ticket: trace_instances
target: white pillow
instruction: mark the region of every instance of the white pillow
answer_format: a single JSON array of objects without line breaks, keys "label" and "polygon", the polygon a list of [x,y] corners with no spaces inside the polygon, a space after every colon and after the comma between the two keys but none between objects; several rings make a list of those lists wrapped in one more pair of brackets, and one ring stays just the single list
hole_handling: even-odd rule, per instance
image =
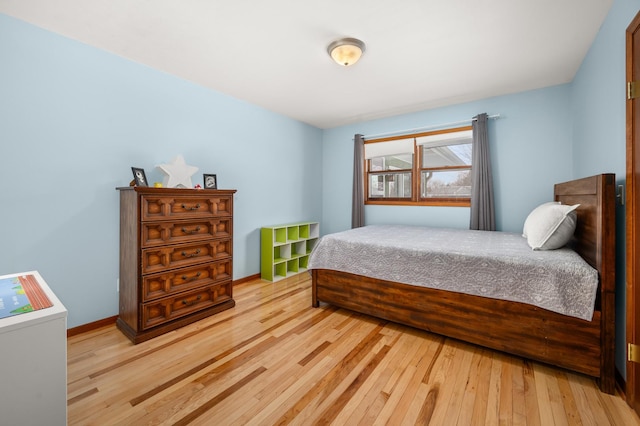
[{"label": "white pillow", "polygon": [[523,237],[527,238],[528,245],[534,250],[551,250],[563,247],[572,238],[576,226],[577,216],[575,211],[579,206],[579,204],[571,206],[562,204],[558,202],[548,202],[537,207],[530,213],[525,221],[523,229]]}]

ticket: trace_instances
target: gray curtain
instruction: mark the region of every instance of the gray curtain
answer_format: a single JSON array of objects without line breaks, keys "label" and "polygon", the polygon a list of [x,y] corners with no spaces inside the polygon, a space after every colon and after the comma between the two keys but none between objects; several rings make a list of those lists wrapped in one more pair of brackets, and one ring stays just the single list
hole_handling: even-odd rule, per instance
[{"label": "gray curtain", "polygon": [[364,226],[364,197],[363,178],[364,144],[363,134],[356,134],[354,138],[354,156],[353,179],[352,206],[352,228],[355,228]]},{"label": "gray curtain", "polygon": [[495,218],[492,175],[490,160],[488,133],[487,127],[488,117],[486,113],[482,113],[473,118],[472,123],[473,141],[471,182],[472,180],[471,197],[470,220],[470,229],[475,230],[480,230],[495,231]]}]

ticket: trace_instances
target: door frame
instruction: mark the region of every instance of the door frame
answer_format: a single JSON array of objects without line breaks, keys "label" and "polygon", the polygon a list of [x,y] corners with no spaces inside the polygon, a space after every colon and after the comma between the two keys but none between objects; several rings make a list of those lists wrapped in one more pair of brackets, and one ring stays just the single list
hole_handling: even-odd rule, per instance
[{"label": "door frame", "polygon": [[[637,269],[636,264],[637,254],[637,244],[640,228],[635,225],[638,219],[636,205],[640,200],[636,195],[640,181],[637,176],[640,171],[636,157],[640,150],[640,106],[636,104],[640,99],[630,99],[627,95],[626,106],[626,199],[625,207],[626,223],[626,343],[640,344],[640,338],[638,334],[640,322],[636,314],[636,305],[640,303],[639,298]],[[640,81],[640,41],[634,44],[634,35],[640,35],[640,11],[628,26],[626,32],[626,82]],[[625,392],[627,402],[640,416],[640,364],[626,360],[626,388]],[[634,54],[634,50],[638,50],[638,55]],[[629,348],[625,347],[625,355]]]}]

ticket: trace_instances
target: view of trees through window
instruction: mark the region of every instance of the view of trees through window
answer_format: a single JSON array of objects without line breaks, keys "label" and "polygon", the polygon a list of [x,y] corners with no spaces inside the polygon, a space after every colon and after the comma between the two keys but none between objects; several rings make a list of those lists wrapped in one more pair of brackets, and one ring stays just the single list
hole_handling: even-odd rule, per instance
[{"label": "view of trees through window", "polygon": [[471,189],[471,172],[472,146],[470,139],[465,143],[459,143],[455,145],[448,145],[430,148],[423,147],[422,178],[422,197],[426,198],[429,197],[435,198],[440,197],[450,198],[451,197],[470,197]]}]

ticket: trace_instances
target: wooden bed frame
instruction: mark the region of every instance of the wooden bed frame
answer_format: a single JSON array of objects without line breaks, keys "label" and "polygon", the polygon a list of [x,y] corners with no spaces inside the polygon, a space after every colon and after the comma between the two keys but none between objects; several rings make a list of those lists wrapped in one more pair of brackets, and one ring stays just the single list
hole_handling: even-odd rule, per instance
[{"label": "wooden bed frame", "polygon": [[575,250],[599,272],[600,284],[593,319],[589,321],[559,314],[531,305],[397,283],[332,270],[312,269],[312,306],[317,307],[322,302],[475,344],[575,371],[595,378],[602,392],[613,394],[615,386],[615,198],[615,174],[604,174],[554,185],[555,200],[567,204],[579,204],[577,226],[573,243]]}]

